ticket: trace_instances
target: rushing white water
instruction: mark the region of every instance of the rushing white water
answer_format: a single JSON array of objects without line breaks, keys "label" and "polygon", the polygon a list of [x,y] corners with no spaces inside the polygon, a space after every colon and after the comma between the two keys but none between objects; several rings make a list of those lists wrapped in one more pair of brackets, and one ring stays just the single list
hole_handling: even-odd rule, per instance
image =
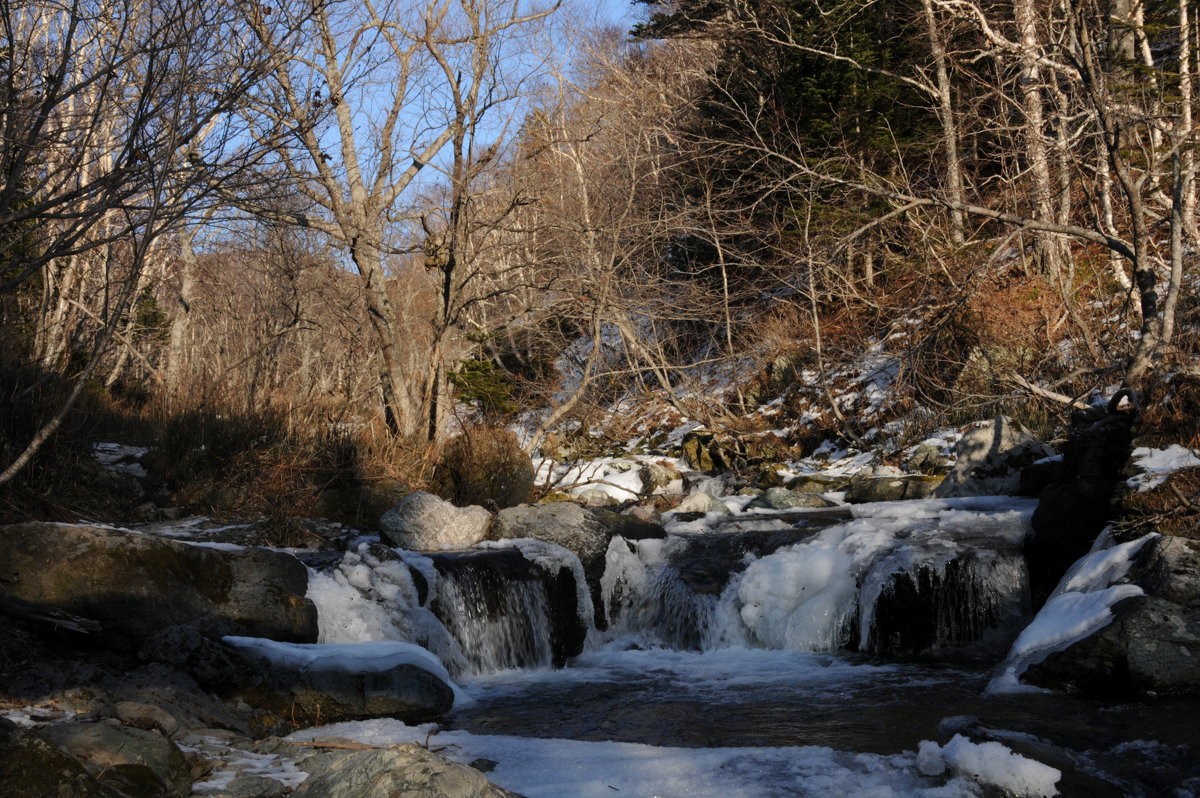
[{"label": "rushing white water", "polygon": [[614,628],[609,637],[624,635],[670,647],[708,649],[738,644],[802,651],[830,652],[854,646],[863,651],[884,651],[906,630],[880,634],[880,607],[911,598],[897,594],[901,589],[921,590],[930,615],[916,620],[931,627],[928,634],[917,635],[927,647],[961,646],[984,638],[991,632],[1014,635],[1027,603],[1027,574],[1019,551],[1033,503],[1010,499],[1005,503],[974,500],[879,504],[861,512],[863,517],[830,527],[805,540],[760,557],[746,555],[719,594],[695,591],[679,573],[691,554],[689,548],[703,536],[677,535],[662,541],[641,541],[634,545],[615,538],[609,549],[603,591],[606,613]]}]

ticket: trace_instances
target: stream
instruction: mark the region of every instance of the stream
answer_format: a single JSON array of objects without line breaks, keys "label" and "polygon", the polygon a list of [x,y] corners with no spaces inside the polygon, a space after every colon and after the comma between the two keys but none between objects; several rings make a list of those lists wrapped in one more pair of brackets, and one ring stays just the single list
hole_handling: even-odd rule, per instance
[{"label": "stream", "polygon": [[[1032,617],[1020,545],[1034,504],[1019,499],[978,499],[890,503],[857,508],[852,516],[799,524],[793,516],[734,525],[713,517],[676,525],[665,540],[611,541],[601,584],[586,590],[579,561],[566,549],[532,541],[502,541],[456,565],[455,555],[429,556],[389,549],[368,539],[333,568],[314,575],[310,592],[321,614],[322,643],[398,639],[419,643],[439,655],[458,684],[456,707],[440,726],[408,727],[394,719],[334,724],[298,736],[341,736],[373,744],[424,738],[453,758],[483,766],[496,783],[527,796],[747,796],[999,796],[1003,795],[1200,796],[1200,700],[1111,704],[1000,683],[1006,651]],[[553,668],[554,592],[512,564],[515,549],[549,575],[568,569],[577,582],[575,613],[588,634],[582,652]],[[596,629],[593,599],[600,601],[605,629]]]}]

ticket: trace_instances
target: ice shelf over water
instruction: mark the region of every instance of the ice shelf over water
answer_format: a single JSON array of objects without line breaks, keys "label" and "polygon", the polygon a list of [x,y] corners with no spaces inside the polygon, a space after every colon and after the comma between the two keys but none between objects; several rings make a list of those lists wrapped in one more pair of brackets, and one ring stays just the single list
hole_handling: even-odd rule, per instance
[{"label": "ice shelf over water", "polygon": [[436,732],[436,726],[412,727],[390,719],[326,725],[291,735],[290,740],[348,739],[375,746],[426,740],[452,759],[466,763],[482,758],[498,763],[488,775],[492,782],[531,798],[611,798],[614,794],[645,798],[755,798],[875,796],[879,798],[977,798],[999,794],[1036,798],[1057,794],[1058,771],[1021,756],[997,742],[976,744],[957,736],[943,748],[932,742],[921,743],[921,751],[889,755],[843,752],[824,747],[675,748],[631,743],[578,741],[475,734],[460,731]]}]

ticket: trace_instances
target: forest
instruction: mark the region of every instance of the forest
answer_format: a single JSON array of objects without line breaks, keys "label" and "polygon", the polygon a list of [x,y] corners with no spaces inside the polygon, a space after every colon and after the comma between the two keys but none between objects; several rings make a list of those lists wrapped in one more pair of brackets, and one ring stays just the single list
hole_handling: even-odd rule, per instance
[{"label": "forest", "polygon": [[[423,481],[446,438],[471,425],[525,425],[524,448],[535,452],[550,431],[586,428],[614,440],[628,432],[628,399],[643,417],[666,411],[717,428],[751,424],[745,414],[767,399],[753,378],[780,358],[827,375],[901,330],[903,364],[889,404],[932,428],[1006,411],[1042,420],[1106,386],[1133,385],[1153,393],[1163,375],[1194,375],[1196,350],[1195,20],[1189,2],[1059,2],[722,0],[637,3],[642,21],[630,31],[602,28],[567,4],[445,0],[416,3],[7,0],[3,7],[0,265],[0,470],[5,515],[72,513],[73,458],[104,434],[156,444],[200,482],[204,465],[188,453],[208,446],[210,467],[242,480],[243,511],[306,505],[325,479]],[[857,442],[866,426],[836,406],[823,431]],[[197,503],[231,504],[197,488]],[[701,378],[725,375],[715,395]]]},{"label": "forest", "polygon": [[1189,0],[0,0],[0,792],[13,798],[395,798],[556,798],[659,797],[1151,798],[1200,796],[1200,423],[1199,22]]}]

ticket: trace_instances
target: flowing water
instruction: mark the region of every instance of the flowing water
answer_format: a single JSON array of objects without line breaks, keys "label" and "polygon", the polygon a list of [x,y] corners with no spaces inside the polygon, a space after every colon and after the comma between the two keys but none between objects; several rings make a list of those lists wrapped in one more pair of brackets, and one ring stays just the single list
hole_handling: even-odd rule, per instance
[{"label": "flowing water", "polygon": [[[1019,551],[1033,505],[1009,499],[882,504],[821,528],[780,522],[749,529],[704,529],[648,542],[613,538],[600,591],[605,631],[592,627],[593,609],[578,561],[566,550],[526,540],[471,554],[422,556],[364,544],[331,572],[314,577],[311,594],[321,611],[323,643],[402,638],[425,646],[441,656],[469,699],[458,703],[437,738],[463,758],[493,758],[498,782],[529,795],[891,795],[965,796],[1040,794],[1026,771],[990,778],[983,770],[1025,759],[1057,769],[1060,794],[1083,796],[1200,796],[1200,701],[1110,705],[1054,693],[988,691],[989,683],[1007,648],[1030,619],[1027,578]],[[584,651],[560,668],[550,667],[568,624],[555,614],[565,573],[577,587],[568,615],[588,632]],[[945,774],[929,764],[930,751],[949,753],[955,734],[978,743]],[[380,726],[346,724],[345,734],[374,742],[389,738]]]}]

